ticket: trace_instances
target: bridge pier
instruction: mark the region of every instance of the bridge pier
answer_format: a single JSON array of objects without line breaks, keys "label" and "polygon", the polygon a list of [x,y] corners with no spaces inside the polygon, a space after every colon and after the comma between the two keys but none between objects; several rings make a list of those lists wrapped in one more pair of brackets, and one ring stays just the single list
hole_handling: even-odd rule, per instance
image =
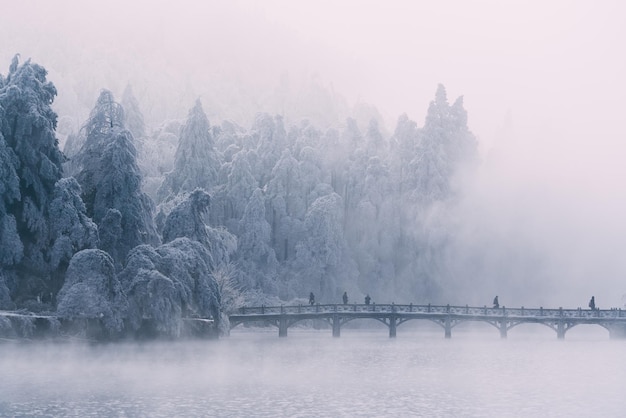
[{"label": "bridge pier", "polygon": [[279,330],[279,337],[287,337],[288,321],[287,317],[285,315],[281,315],[278,326]]},{"label": "bridge pier", "polygon": [[451,320],[450,316],[447,316],[445,320],[444,328],[445,330],[445,338],[447,339],[451,338],[451,331],[452,327]]},{"label": "bridge pier", "polygon": [[560,339],[564,339],[565,335],[565,331],[566,331],[565,327],[565,323],[561,320],[557,322],[557,338]]},{"label": "bridge pier", "polygon": [[390,338],[394,338],[396,337],[397,319],[395,315],[394,315],[389,318],[389,336]]},{"label": "bridge pier", "polygon": [[332,333],[333,337],[340,337],[340,330],[341,324],[340,320],[341,320],[340,316],[338,314],[334,314],[333,316],[332,323]]},{"label": "bridge pier", "polygon": [[501,320],[499,324],[500,336],[501,338],[506,339],[507,337],[507,321],[505,320]]}]

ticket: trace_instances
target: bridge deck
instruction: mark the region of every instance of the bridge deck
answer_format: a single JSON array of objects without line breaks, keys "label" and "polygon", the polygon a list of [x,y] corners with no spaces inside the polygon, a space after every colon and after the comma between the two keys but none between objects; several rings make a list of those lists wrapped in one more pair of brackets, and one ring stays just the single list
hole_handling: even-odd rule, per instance
[{"label": "bridge deck", "polygon": [[452,328],[462,321],[481,321],[489,323],[499,329],[502,337],[506,337],[507,330],[522,323],[539,323],[548,326],[556,331],[559,338],[563,338],[567,330],[576,325],[583,324],[596,324],[607,328],[613,335],[622,334],[626,335],[626,313],[620,309],[600,310],[566,309],[524,308],[498,308],[440,305],[404,305],[388,304],[382,305],[346,304],[318,305],[244,307],[240,308],[238,313],[229,316],[232,327],[245,323],[264,321],[278,327],[280,336],[287,336],[287,328],[299,321],[317,319],[328,321],[333,327],[333,335],[339,336],[341,325],[353,319],[375,319],[386,324],[389,328],[391,337],[395,337],[397,326],[409,320],[423,319],[435,322],[444,327],[446,337],[450,337]]},{"label": "bridge deck", "polygon": [[540,318],[573,318],[618,319],[622,318],[626,321],[626,313],[620,309],[602,310],[565,309],[559,308],[555,309],[539,308],[508,308],[504,307],[498,308],[460,306],[440,305],[401,305],[391,304],[379,305],[349,304],[343,305],[337,304],[317,305],[277,306],[245,307],[240,308],[238,313],[230,316],[239,318],[260,315],[264,316],[277,315],[301,315],[310,314],[319,315],[340,313],[345,314],[355,313],[360,314],[372,313],[377,315],[382,314],[414,314],[474,316],[484,318],[518,317],[523,318],[535,317]]}]

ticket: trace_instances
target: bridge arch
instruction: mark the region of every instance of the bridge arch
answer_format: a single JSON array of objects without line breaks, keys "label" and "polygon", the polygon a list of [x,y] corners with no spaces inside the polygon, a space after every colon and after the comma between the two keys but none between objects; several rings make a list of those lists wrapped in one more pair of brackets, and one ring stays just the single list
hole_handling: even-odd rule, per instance
[{"label": "bridge arch", "polygon": [[[381,323],[389,327],[389,323],[384,320],[384,319],[376,317],[343,317],[341,320],[341,324],[342,326],[347,323],[357,320],[373,320]],[[329,317],[329,321],[330,323],[330,319]]]},{"label": "bridge arch", "polygon": [[575,323],[568,327],[567,331],[568,331],[575,327],[578,327],[578,329],[583,328],[587,328],[595,325],[597,327],[593,327],[597,329],[599,327],[608,332],[609,337],[611,337],[613,330],[612,324],[598,323],[591,323],[587,324],[581,323]]},{"label": "bridge arch", "polygon": [[[488,319],[471,319],[459,318],[455,318],[450,320],[449,330],[446,330],[446,322],[441,319],[438,323],[448,333],[450,333],[452,329],[462,324],[475,323],[483,323],[489,325],[493,327],[500,332],[502,337],[503,331],[502,325],[500,320]],[[437,322],[431,319],[432,322]]]},{"label": "bridge arch", "polygon": [[[558,328],[556,324],[549,323],[543,322],[535,322],[515,321],[511,321],[511,323],[507,326],[507,330],[510,330],[520,325],[523,325],[538,324],[548,328],[558,333]],[[565,331],[567,331],[568,327]]]},{"label": "bridge arch", "polygon": [[274,319],[268,319],[270,318],[266,319],[261,319],[242,321],[244,320],[233,321],[231,320],[229,324],[231,330],[245,323],[252,323],[250,322],[258,323],[262,323],[268,325],[268,326],[279,327],[278,321]]}]

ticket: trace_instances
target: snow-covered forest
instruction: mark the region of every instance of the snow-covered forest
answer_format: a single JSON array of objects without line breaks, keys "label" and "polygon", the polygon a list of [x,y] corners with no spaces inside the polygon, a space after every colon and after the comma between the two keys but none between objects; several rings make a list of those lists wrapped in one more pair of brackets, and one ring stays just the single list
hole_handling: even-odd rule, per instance
[{"label": "snow-covered forest", "polygon": [[359,303],[366,293],[375,301],[424,303],[443,300],[454,275],[447,263],[454,226],[453,215],[462,192],[460,179],[470,174],[478,162],[477,141],[469,129],[462,97],[450,101],[443,85],[436,86],[423,124],[400,115],[392,134],[387,135],[374,117],[363,131],[351,117],[337,127],[322,129],[306,119],[288,127],[281,116],[259,113],[249,128],[228,120],[212,125],[200,99],[190,104],[187,119],[163,121],[160,126],[146,126],[140,105],[129,84],[119,99],[103,88],[79,131],[69,133],[61,150],[56,130],[57,116],[51,107],[57,92],[44,67],[29,60],[21,62],[16,54],[6,75],[0,79],[0,307],[101,319],[110,332],[138,328],[142,318],[156,319],[162,332],[176,336],[183,317],[221,318],[242,304],[277,304],[302,299],[313,292],[320,303],[338,303],[344,291]]}]

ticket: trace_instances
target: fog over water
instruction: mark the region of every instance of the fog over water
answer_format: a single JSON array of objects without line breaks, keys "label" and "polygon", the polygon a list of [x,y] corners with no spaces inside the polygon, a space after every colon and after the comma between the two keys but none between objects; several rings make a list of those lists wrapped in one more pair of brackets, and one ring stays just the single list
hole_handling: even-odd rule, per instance
[{"label": "fog over water", "polygon": [[293,330],[287,339],[278,339],[275,332],[235,331],[231,337],[218,342],[172,343],[137,345],[91,346],[66,344],[54,345],[0,345],[0,368],[3,372],[0,388],[0,415],[75,416],[386,416],[537,416],[568,417],[589,415],[615,417],[623,415],[623,388],[626,366],[623,341],[608,341],[606,333],[587,330],[577,333],[572,330],[565,341],[558,341],[552,331],[516,329],[507,340],[500,340],[497,331],[491,327],[456,331],[452,340],[445,340],[440,331],[421,324],[416,329],[399,331],[398,339],[388,339],[385,330],[371,331],[345,330],[340,339],[332,339],[329,330]]}]

